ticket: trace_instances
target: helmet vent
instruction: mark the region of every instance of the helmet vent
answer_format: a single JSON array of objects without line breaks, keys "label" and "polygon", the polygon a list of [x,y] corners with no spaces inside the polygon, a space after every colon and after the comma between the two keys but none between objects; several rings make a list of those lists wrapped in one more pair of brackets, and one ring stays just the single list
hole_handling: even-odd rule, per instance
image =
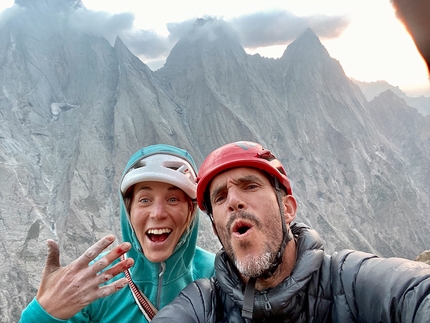
[{"label": "helmet vent", "polygon": [[264,159],[268,161],[271,161],[277,158],[269,151],[271,150],[266,150],[264,149],[263,151],[258,153],[257,156],[258,157]]},{"label": "helmet vent", "polygon": [[287,176],[287,175],[284,168],[281,166],[276,168],[278,169],[278,171],[282,174],[286,176]]},{"label": "helmet vent", "polygon": [[147,166],[146,165],[146,161],[145,160],[141,160],[135,164],[131,169],[137,169],[143,167]]},{"label": "helmet vent", "polygon": [[176,169],[178,171],[184,174],[189,173],[189,169],[186,165],[182,165],[182,166]]}]

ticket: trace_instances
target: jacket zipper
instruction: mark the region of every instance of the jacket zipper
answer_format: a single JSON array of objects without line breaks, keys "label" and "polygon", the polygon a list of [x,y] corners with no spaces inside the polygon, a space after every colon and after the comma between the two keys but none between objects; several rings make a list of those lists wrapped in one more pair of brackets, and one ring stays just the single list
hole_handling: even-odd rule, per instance
[{"label": "jacket zipper", "polygon": [[265,291],[261,294],[263,294],[263,307],[265,310],[266,314],[269,314],[272,308],[267,295],[267,291]]},{"label": "jacket zipper", "polygon": [[158,276],[158,285],[157,300],[157,304],[156,306],[159,310],[160,308],[161,296],[162,286],[163,276],[165,272],[165,266],[166,268],[165,262],[161,262],[160,265],[160,272]]}]

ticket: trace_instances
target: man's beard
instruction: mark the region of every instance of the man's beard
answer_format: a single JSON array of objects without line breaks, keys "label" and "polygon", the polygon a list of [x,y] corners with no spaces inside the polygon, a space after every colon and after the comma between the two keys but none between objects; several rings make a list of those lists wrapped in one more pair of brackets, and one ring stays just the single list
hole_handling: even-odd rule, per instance
[{"label": "man's beard", "polygon": [[[229,258],[231,259],[240,273],[247,277],[260,277],[265,271],[269,269],[275,258],[279,248],[276,241],[281,241],[282,237],[282,231],[278,233],[272,231],[266,232],[262,231],[263,226],[259,220],[252,214],[246,212],[242,212],[231,216],[226,226],[226,233],[222,234],[223,238],[221,241]],[[256,228],[260,230],[267,240],[264,247],[264,251],[257,255],[253,254],[247,255],[239,259],[235,256],[231,242],[231,226],[236,219],[238,218],[250,220],[254,223]],[[252,242],[246,241],[248,242],[241,242],[240,245],[244,249],[251,246]]]},{"label": "man's beard", "polygon": [[271,253],[267,251],[259,255],[248,255],[239,260],[235,257],[231,258],[239,272],[244,276],[257,278],[261,276],[266,270],[268,270],[273,262],[276,255],[276,251]]}]

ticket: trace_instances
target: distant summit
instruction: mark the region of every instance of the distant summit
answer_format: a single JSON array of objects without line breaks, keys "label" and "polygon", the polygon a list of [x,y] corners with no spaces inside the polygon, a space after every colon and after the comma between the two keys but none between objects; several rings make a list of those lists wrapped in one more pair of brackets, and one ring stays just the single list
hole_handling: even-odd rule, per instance
[{"label": "distant summit", "polygon": [[315,60],[315,58],[324,56],[329,57],[329,54],[317,36],[311,28],[307,28],[304,32],[291,43],[284,52],[283,57],[287,55],[292,52],[300,52],[304,55],[303,59],[306,60],[313,57]]},{"label": "distant summit", "polygon": [[388,90],[392,91],[397,96],[405,100],[408,105],[418,110],[421,114],[425,116],[430,115],[430,97],[421,96],[419,97],[413,97],[409,96],[404,92],[397,86],[396,87],[391,85],[385,81],[367,82],[363,82],[353,79],[351,79],[354,83],[358,85],[368,101],[370,101],[382,93]]},{"label": "distant summit", "polygon": [[[190,73],[197,66],[210,66],[227,63],[230,58],[234,60],[246,60],[247,55],[240,43],[237,34],[225,21],[212,18],[198,18],[194,23],[172,49],[163,68],[157,71],[157,74],[162,75],[168,74],[171,76],[178,73],[183,73],[186,66],[190,69],[185,73]],[[204,73],[204,68],[195,71],[194,78],[197,74]],[[179,68],[182,71],[174,71]]]},{"label": "distant summit", "polygon": [[307,28],[303,33],[296,38],[295,42],[297,43],[320,44],[322,47],[322,44],[319,39],[318,37],[311,28]]},{"label": "distant summit", "polygon": [[[210,18],[198,18],[178,42],[175,47],[181,47],[185,44],[194,43],[198,43],[203,46],[213,48],[217,46],[226,47],[232,46],[240,47],[244,53],[244,51],[239,42],[238,34],[232,29],[228,23],[222,20],[209,17]],[[172,52],[173,56],[178,49],[173,48]]]},{"label": "distant summit", "polygon": [[[314,100],[326,100],[329,93],[336,96],[339,91],[346,93],[351,97],[355,97],[359,101],[364,99],[361,94],[351,88],[351,82],[345,74],[342,67],[339,62],[330,56],[327,50],[323,45],[312,29],[308,28],[295,40],[286,48],[283,55],[279,60],[280,64],[277,68],[283,71],[283,78],[282,82],[287,86],[296,90],[292,93],[298,92],[302,95],[316,96]],[[346,106],[350,105],[350,103],[343,102]],[[315,89],[320,89],[316,92],[315,93]]]}]

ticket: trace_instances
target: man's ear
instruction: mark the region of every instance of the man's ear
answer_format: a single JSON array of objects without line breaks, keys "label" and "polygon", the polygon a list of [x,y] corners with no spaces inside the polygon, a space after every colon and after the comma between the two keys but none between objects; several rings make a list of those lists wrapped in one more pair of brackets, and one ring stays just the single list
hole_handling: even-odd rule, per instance
[{"label": "man's ear", "polygon": [[297,202],[293,195],[285,195],[283,198],[284,214],[286,222],[289,224],[294,220],[296,216],[297,206]]}]

